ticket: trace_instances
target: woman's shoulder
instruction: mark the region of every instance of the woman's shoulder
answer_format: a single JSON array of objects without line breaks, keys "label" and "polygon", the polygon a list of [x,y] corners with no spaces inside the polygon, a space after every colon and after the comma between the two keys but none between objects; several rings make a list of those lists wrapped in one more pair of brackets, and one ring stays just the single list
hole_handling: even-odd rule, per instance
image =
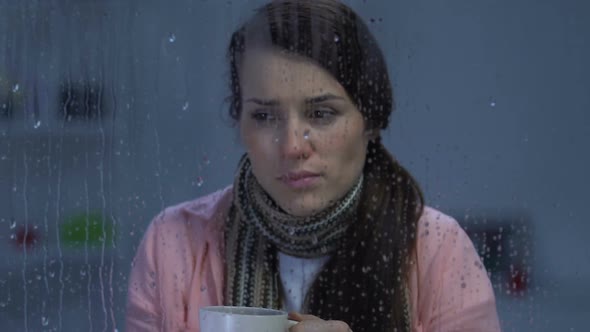
[{"label": "woman's shoulder", "polygon": [[449,235],[456,235],[463,230],[456,219],[445,213],[429,206],[425,206],[421,216],[418,221],[417,227],[419,239],[433,234],[435,239],[441,239]]},{"label": "woman's shoulder", "polygon": [[417,261],[413,272],[416,276],[411,279],[411,290],[413,294],[413,303],[416,320],[422,322],[424,330],[454,330],[487,331],[500,331],[495,305],[495,299],[492,286],[484,265],[467,234],[454,218],[428,206],[424,211],[418,223],[416,254]]},{"label": "woman's shoulder", "polygon": [[431,262],[435,259],[441,258],[445,260],[446,256],[454,253],[466,251],[469,252],[475,252],[471,241],[466,233],[455,218],[440,211],[434,208],[426,206],[417,224],[417,248],[418,260],[423,262]]},{"label": "woman's shoulder", "polygon": [[154,217],[149,227],[150,229],[168,230],[168,231],[181,228],[193,228],[201,232],[206,231],[215,231],[223,227],[223,221],[231,203],[233,186],[228,186],[224,188],[192,200],[183,202],[167,207]]}]

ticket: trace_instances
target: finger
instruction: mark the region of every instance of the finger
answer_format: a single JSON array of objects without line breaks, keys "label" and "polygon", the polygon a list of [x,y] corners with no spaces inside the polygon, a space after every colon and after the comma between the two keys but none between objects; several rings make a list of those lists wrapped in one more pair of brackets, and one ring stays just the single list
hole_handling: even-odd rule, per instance
[{"label": "finger", "polygon": [[294,326],[290,328],[289,332],[350,332],[349,326],[345,323],[341,321],[329,321],[317,320],[313,319],[299,322]]},{"label": "finger", "polygon": [[321,320],[319,317],[312,315],[306,314],[302,314],[298,312],[290,312],[288,316],[288,318],[296,321],[318,320],[322,321]]}]

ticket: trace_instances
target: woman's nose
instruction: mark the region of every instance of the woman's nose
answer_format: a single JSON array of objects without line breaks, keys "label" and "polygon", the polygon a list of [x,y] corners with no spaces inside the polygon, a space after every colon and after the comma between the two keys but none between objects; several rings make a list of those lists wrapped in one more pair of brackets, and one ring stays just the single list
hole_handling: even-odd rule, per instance
[{"label": "woman's nose", "polygon": [[282,157],[286,159],[308,159],[313,151],[313,147],[310,140],[310,130],[301,125],[293,123],[289,123],[282,128],[277,142],[279,145]]}]

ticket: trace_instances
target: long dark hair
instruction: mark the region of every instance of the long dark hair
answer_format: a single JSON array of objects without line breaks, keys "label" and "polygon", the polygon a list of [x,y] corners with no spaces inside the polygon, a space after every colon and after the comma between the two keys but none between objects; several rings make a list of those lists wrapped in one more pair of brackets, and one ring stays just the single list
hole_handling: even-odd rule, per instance
[{"label": "long dark hair", "polygon": [[[354,332],[370,331],[404,331],[410,324],[408,297],[406,295],[409,271],[416,246],[416,224],[423,211],[423,196],[417,182],[392,156],[378,138],[370,141],[364,168],[365,184],[355,221],[348,231],[345,242],[323,269],[307,294],[305,308],[307,312],[325,319],[344,320]],[[229,113],[233,120],[239,121],[241,106],[239,68],[247,48],[269,47],[305,57],[326,69],[344,88],[363,115],[368,130],[386,129],[394,106],[392,87],[383,55],[374,37],[366,25],[351,8],[335,0],[277,0],[260,7],[249,20],[233,33],[228,51],[230,82]]]}]

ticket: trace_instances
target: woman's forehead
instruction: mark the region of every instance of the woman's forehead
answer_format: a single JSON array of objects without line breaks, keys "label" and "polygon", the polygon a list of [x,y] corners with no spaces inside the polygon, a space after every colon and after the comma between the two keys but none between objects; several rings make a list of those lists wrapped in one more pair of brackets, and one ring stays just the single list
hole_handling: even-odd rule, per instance
[{"label": "woman's forehead", "polygon": [[281,94],[286,97],[318,95],[323,94],[346,95],[345,90],[331,74],[323,68],[307,58],[274,50],[260,49],[258,50],[251,50],[246,53],[240,69],[240,81],[243,97],[262,94],[272,94],[278,98]]}]

